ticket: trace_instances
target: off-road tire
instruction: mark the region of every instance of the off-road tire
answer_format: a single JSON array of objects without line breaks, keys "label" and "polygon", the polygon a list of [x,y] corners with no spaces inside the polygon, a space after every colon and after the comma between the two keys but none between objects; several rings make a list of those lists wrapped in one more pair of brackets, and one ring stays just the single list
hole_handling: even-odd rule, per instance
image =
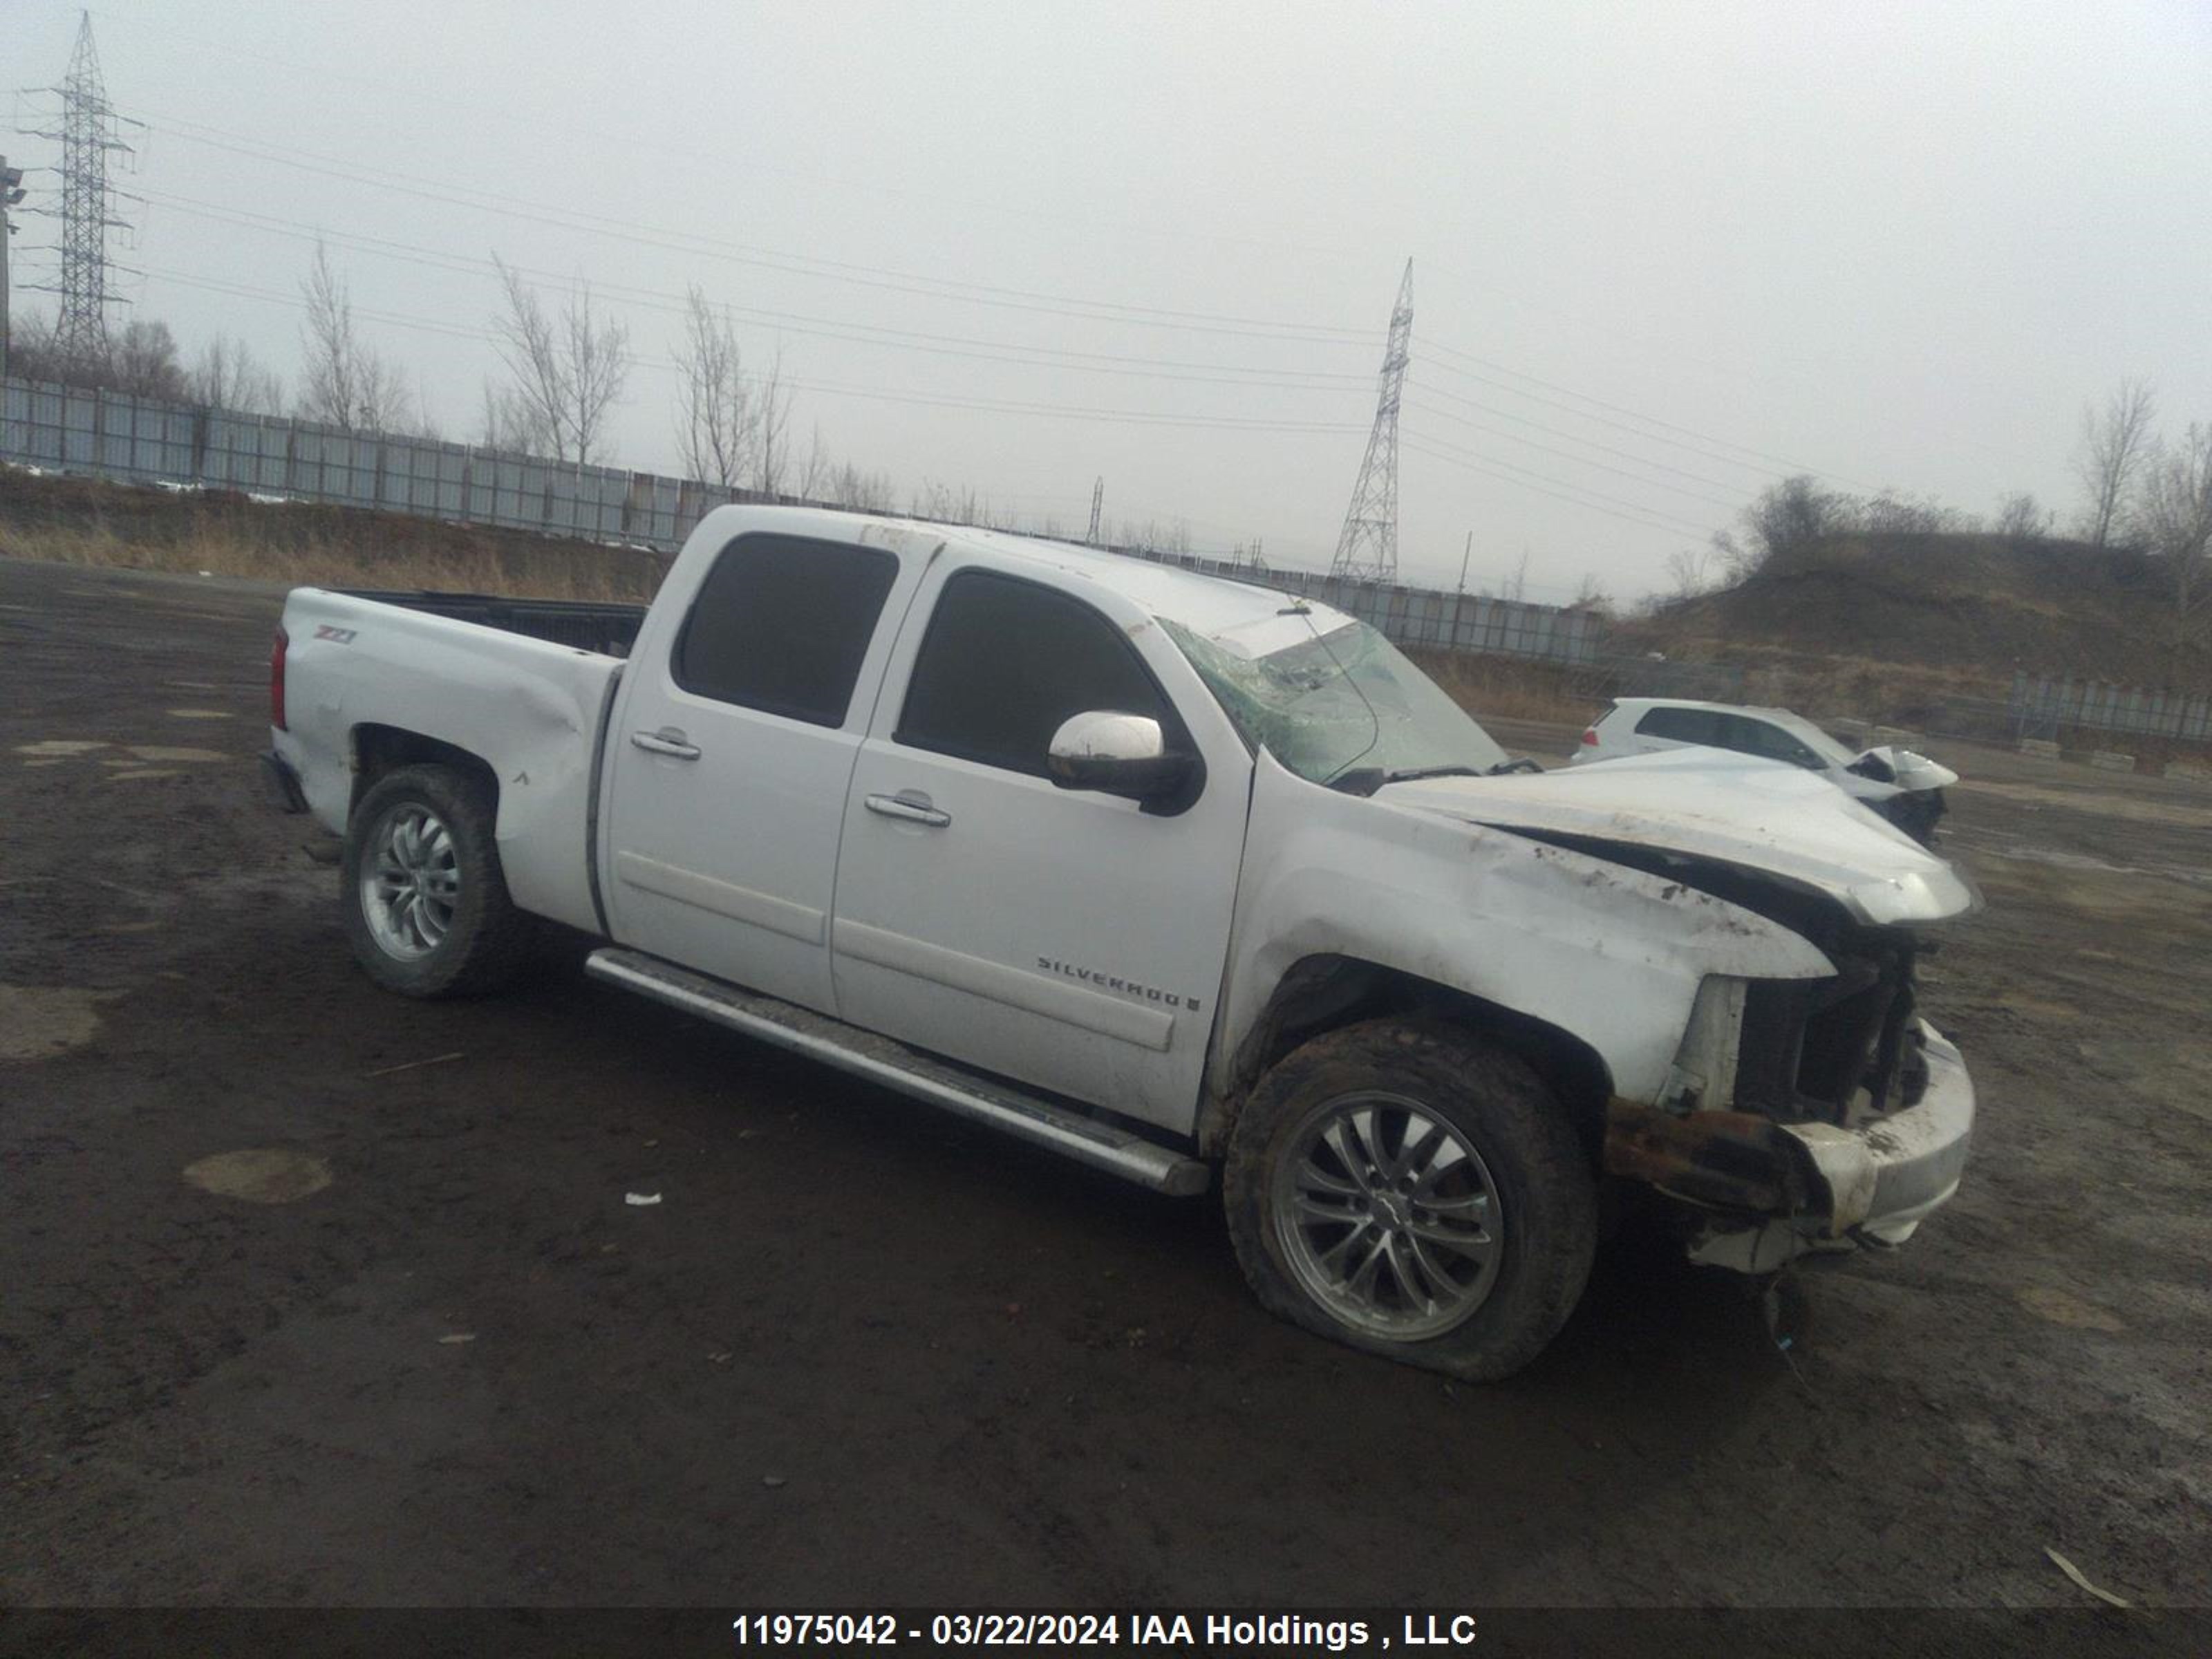
[{"label": "off-road tire", "polygon": [[[488,781],[453,766],[423,764],[398,769],[379,780],[363,796],[350,817],[341,860],[341,901],[346,933],[357,961],[371,979],[386,989],[420,999],[483,995],[498,990],[512,980],[531,957],[538,933],[536,920],[513,905],[496,848],[495,796]],[[401,957],[380,942],[363,902],[363,866],[375,856],[372,842],[392,811],[410,805],[426,808],[452,837],[459,889],[449,926],[436,945],[418,957]]]},{"label": "off-road tire", "polygon": [[[1310,1332],[1389,1358],[1477,1382],[1503,1379],[1531,1363],[1563,1327],[1583,1291],[1594,1255],[1598,1216],[1593,1168],[1559,1102],[1525,1061],[1469,1031],[1443,1021],[1387,1018],[1349,1026],[1309,1042],[1281,1060],[1264,1075],[1237,1119],[1225,1159],[1224,1193],[1229,1229],[1241,1267],[1259,1301],[1273,1313]],[[1487,1295],[1462,1324],[1422,1340],[1388,1340],[1345,1323],[1301,1283],[1286,1255],[1273,1211],[1276,1163],[1294,1154],[1288,1141],[1324,1102],[1372,1091],[1405,1097],[1446,1123],[1477,1152],[1494,1186],[1501,1217],[1502,1254]]]}]

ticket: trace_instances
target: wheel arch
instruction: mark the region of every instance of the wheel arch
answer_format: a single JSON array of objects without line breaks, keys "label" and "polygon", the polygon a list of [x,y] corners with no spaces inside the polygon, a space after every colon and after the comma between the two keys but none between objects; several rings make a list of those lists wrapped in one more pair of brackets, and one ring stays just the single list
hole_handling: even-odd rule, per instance
[{"label": "wheel arch", "polygon": [[1218,1156],[1226,1146],[1238,1105],[1273,1065],[1302,1044],[1348,1024],[1392,1015],[1438,1018],[1480,1035],[1528,1063],[1561,1103],[1595,1170],[1601,1158],[1607,1103],[1613,1092],[1611,1070],[1595,1048],[1561,1027],[1462,990],[1381,963],[1350,955],[1319,952],[1299,959],[1283,975],[1231,1060],[1224,1088],[1209,1096],[1200,1113],[1196,1136],[1200,1152]]},{"label": "wheel arch", "polygon": [[490,793],[495,820],[499,805],[500,782],[496,771],[486,759],[455,744],[419,732],[379,723],[361,723],[350,728],[349,738],[351,752],[352,788],[349,808],[349,820],[369,790],[389,773],[409,765],[437,764],[447,766],[478,779]]}]

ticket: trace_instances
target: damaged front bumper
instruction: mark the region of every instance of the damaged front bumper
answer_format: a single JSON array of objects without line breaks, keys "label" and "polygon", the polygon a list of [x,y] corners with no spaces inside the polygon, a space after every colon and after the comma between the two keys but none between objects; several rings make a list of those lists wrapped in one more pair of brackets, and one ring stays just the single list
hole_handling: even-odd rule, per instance
[{"label": "damaged front bumper", "polygon": [[1658,1108],[1616,1101],[1609,1115],[1605,1154],[1607,1173],[1643,1182],[1694,1207],[1698,1216],[1688,1245],[1692,1261],[1750,1272],[1766,1272],[1810,1251],[1899,1244],[1956,1191],[1967,1155],[1975,1113],[1973,1085],[1957,1048],[1923,1021],[1917,1024],[1928,1072],[1926,1086],[1916,1103],[1850,1128],[1817,1122],[1784,1122],[1734,1110],[1673,1114]]}]

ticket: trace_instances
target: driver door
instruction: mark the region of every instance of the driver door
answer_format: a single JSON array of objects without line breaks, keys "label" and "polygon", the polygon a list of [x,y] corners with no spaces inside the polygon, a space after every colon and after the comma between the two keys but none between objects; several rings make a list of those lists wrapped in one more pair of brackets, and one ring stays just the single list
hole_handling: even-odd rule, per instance
[{"label": "driver door", "polygon": [[[1157,626],[1126,599],[1054,570],[963,563],[931,573],[896,648],[872,726],[859,751],[845,811],[831,939],[838,1006],[844,1018],[969,1065],[1181,1131],[1194,1119],[1224,969],[1245,823],[1251,759],[1208,703],[1187,721],[1162,684],[1207,696]],[[1046,747],[1063,720],[1093,709],[1158,718],[1174,745],[1194,747],[1194,727],[1209,742],[1206,781],[1192,805],[1171,815],[1147,811],[1133,799],[1057,787],[1046,774]]]}]

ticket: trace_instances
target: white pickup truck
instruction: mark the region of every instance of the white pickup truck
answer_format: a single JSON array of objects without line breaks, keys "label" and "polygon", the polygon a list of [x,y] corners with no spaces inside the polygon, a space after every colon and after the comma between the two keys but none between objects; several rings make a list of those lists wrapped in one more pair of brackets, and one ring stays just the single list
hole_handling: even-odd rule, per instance
[{"label": "white pickup truck", "polygon": [[1959,1052],[1915,1013],[1914,964],[1923,931],[1978,902],[1954,867],[1802,769],[1682,752],[1550,774],[1516,761],[1370,626],[1286,593],[1049,542],[806,509],[725,507],[699,524],[648,610],[295,590],[272,656],[273,793],[343,836],[342,904],[356,954],[373,980],[415,997],[489,991],[526,957],[538,917],[600,937],[587,972],[1168,1194],[1203,1193],[1219,1168],[1235,1251],[1261,1302],[1310,1331],[1468,1379],[1499,1378],[1531,1361],[1576,1306],[1590,1265],[1603,1196],[1646,1188],[1696,1260],[1760,1273],[1808,1250],[1899,1242],[1956,1190],[1975,1108]]}]

